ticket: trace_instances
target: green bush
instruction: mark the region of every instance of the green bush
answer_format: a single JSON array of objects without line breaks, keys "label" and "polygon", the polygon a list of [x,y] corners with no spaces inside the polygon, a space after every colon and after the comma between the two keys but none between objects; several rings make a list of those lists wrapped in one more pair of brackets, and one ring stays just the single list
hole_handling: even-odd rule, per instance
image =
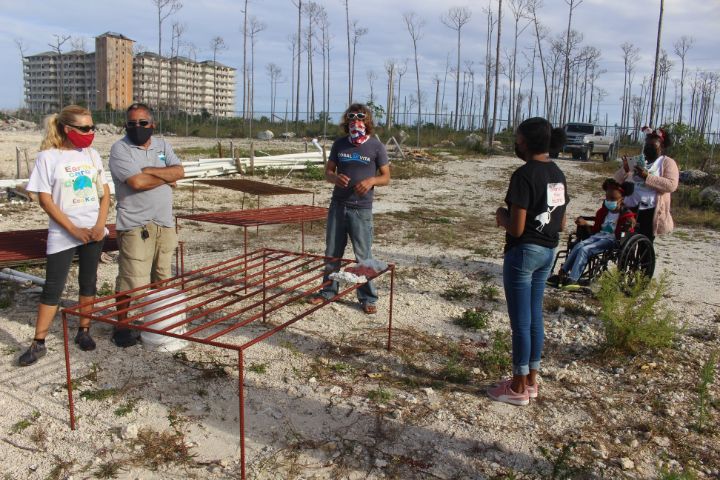
[{"label": "green bush", "polygon": [[490,375],[498,375],[504,373],[511,366],[511,347],[510,336],[508,332],[499,331],[495,331],[487,349],[478,352],[478,359],[483,369]]},{"label": "green bush", "polygon": [[667,289],[667,276],[661,277],[659,281],[645,278],[640,274],[625,276],[613,268],[602,275],[599,282],[600,287],[597,296],[601,304],[600,318],[604,326],[607,348],[634,354],[646,350],[665,348],[671,346],[678,329],[673,314],[662,305],[661,301]]},{"label": "green bush", "polygon": [[469,329],[481,330],[487,328],[488,320],[490,315],[489,312],[481,309],[473,308],[464,311],[461,317],[455,319],[454,323],[464,328]]}]

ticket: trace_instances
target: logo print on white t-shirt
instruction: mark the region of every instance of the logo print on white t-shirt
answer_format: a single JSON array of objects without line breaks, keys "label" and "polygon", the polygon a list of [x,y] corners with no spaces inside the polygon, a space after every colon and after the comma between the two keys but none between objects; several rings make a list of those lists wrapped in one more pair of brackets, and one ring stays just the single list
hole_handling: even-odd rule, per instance
[{"label": "logo print on white t-shirt", "polygon": [[542,232],[546,225],[548,225],[551,221],[551,214],[556,208],[565,204],[565,186],[561,183],[549,183],[547,186],[546,196],[548,207],[547,211],[539,214],[533,219],[540,224],[536,228],[537,231]]}]

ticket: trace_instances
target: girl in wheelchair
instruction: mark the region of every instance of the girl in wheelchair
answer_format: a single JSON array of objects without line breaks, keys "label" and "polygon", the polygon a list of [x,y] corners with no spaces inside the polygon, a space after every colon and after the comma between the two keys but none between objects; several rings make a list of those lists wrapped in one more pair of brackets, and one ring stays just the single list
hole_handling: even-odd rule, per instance
[{"label": "girl in wheelchair", "polygon": [[595,216],[594,221],[590,221],[582,217],[578,217],[575,222],[578,228],[578,238],[585,238],[573,247],[557,275],[551,276],[548,280],[549,285],[573,291],[580,288],[579,281],[589,259],[593,256],[617,247],[624,233],[633,232],[636,224],[636,215],[623,205],[624,198],[633,193],[634,185],[631,181],[620,184],[612,178],[607,178],[603,183],[602,187],[605,192],[605,200]]}]

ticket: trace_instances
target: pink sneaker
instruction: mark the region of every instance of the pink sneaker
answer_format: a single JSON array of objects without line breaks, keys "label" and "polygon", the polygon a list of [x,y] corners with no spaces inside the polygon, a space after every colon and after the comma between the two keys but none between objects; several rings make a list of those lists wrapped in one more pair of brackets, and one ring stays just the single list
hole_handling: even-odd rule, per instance
[{"label": "pink sneaker", "polygon": [[529,396],[529,398],[534,399],[538,398],[539,390],[539,382],[537,382],[533,385],[526,385],[526,390]]},{"label": "pink sneaker", "polygon": [[502,382],[488,391],[488,395],[492,400],[519,406],[529,405],[529,389],[527,389],[522,393],[516,393],[510,388],[511,382]]}]

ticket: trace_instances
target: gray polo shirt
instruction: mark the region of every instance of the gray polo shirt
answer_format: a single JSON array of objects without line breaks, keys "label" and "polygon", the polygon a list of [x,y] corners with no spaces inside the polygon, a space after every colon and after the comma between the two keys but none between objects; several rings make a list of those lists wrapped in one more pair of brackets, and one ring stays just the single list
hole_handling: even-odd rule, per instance
[{"label": "gray polo shirt", "polygon": [[109,167],[115,187],[117,209],[116,230],[128,230],[145,225],[151,222],[164,227],[173,227],[173,201],[172,188],[168,185],[162,185],[146,191],[137,191],[133,189],[126,183],[129,178],[142,173],[142,169],[148,167],[160,167],[180,165],[181,163],[169,144],[163,139],[151,137],[151,143],[147,149],[134,145],[126,136],[112,145],[109,158]]}]

